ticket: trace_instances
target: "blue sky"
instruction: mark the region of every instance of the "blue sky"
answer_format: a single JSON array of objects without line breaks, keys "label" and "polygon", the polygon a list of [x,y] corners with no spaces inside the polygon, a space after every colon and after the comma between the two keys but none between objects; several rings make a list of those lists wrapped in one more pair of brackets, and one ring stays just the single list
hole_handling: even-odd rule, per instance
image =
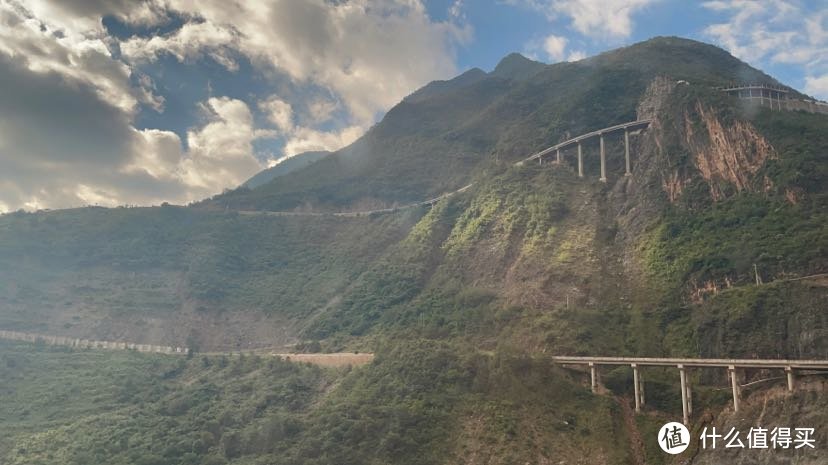
[{"label": "blue sky", "polygon": [[254,173],[289,156],[309,150],[336,150],[359,137],[399,100],[433,79],[448,79],[471,67],[490,71],[504,55],[516,51],[542,62],[572,61],[660,35],[676,35],[715,44],[791,86],[823,100],[828,98],[828,10],[823,2],[796,0],[722,0],[698,2],[671,0],[243,0],[228,2],[223,0],[0,0],[0,81],[17,92],[0,94],[0,211],[86,205],[157,204],[163,201],[186,203],[238,185]]}]

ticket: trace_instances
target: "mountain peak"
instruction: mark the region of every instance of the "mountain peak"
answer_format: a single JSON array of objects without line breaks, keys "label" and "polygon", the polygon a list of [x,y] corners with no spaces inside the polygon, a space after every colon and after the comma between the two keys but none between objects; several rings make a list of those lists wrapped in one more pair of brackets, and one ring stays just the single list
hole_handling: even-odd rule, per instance
[{"label": "mountain peak", "polygon": [[511,53],[502,59],[491,73],[492,76],[508,79],[512,79],[519,80],[527,78],[537,73],[545,68],[545,64],[532,60],[518,53]]}]

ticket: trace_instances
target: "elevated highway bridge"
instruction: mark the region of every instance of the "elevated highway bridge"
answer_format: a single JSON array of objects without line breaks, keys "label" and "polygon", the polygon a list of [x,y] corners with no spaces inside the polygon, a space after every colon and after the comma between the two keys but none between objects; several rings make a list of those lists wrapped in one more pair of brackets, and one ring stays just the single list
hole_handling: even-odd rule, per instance
[{"label": "elevated highway bridge", "polygon": [[795,386],[795,371],[814,370],[828,370],[828,360],[751,359],[712,359],[690,358],[658,358],[624,357],[566,356],[552,356],[552,361],[559,365],[584,366],[589,368],[592,392],[596,391],[598,379],[598,367],[603,365],[616,366],[630,366],[633,372],[635,410],[639,413],[644,401],[644,394],[640,371],[642,367],[674,367],[678,369],[682,404],[683,423],[688,424],[689,417],[692,413],[692,393],[687,378],[687,368],[723,368],[728,370],[733,398],[734,411],[738,412],[741,393],[737,370],[752,369],[774,369],[783,370],[786,374],[788,391],[793,393]]}]

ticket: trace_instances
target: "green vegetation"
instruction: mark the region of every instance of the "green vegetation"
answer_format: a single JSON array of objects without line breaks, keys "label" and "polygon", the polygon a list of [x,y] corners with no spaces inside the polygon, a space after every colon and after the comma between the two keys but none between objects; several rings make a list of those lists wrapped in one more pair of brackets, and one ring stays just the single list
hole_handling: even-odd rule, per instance
[{"label": "green vegetation", "polygon": [[[205,348],[230,341],[198,340],[198,328],[230,333],[240,323],[247,329],[231,343],[250,343],[277,333],[303,351],[375,351],[375,362],[363,368],[328,370],[251,356],[168,358],[133,353],[75,352],[0,343],[0,462],[15,464],[433,464],[483,461],[490,463],[631,463],[635,451],[652,463],[664,462],[649,440],[640,451],[633,443],[635,426],[646,437],[680,409],[674,371],[647,371],[647,418],[625,415],[632,383],[627,367],[602,372],[608,396],[593,396],[585,387],[585,374],[550,366],[545,354],[826,357],[825,280],[789,281],[794,277],[828,271],[827,120],[824,116],[749,108],[709,87],[735,80],[774,81],[716,48],[680,39],[661,38],[578,62],[544,66],[513,57],[496,73],[473,72],[413,93],[356,144],[255,189],[242,188],[189,207],[72,210],[0,216],[0,328],[64,334],[134,334],[153,339],[148,320]],[[585,146],[586,179],[574,175],[570,152],[561,166],[513,166],[515,160],[566,137],[636,118],[636,105],[655,76],[691,81],[666,97],[659,123],[643,137],[634,136],[634,176],[623,178],[623,147],[615,137],[608,139],[609,183],[598,183],[596,148]],[[710,145],[710,122],[743,138],[759,134],[775,151],[760,163],[715,159],[746,181],[738,187],[730,176],[710,177],[699,167],[698,154]],[[234,210],[304,211],[363,210],[418,201],[473,182],[471,189],[432,206],[363,217],[257,215]],[[728,397],[708,385],[722,380],[694,374],[696,403],[716,414]]]},{"label": "green vegetation", "polygon": [[0,313],[5,329],[43,330],[38,321],[48,321],[53,314],[77,309],[93,309],[106,315],[161,316],[179,310],[185,302],[195,302],[196,308],[212,311],[231,309],[250,310],[292,318],[302,318],[324,305],[351,283],[371,261],[405,234],[422,213],[416,209],[395,215],[372,218],[308,217],[294,218],[240,215],[174,207],[105,210],[92,208],[35,214],[17,213],[0,217],[0,274],[8,292],[0,293],[0,302],[17,311]]},{"label": "green vegetation", "polygon": [[[523,460],[535,454],[550,456],[549,437],[568,445],[563,454],[576,454],[579,446],[613,434],[612,416],[594,415],[608,408],[607,400],[591,395],[548,364],[507,351],[493,357],[475,354],[453,344],[416,339],[387,347],[369,368],[329,370],[254,356],[176,358],[125,352],[72,351],[0,342],[0,391],[8,401],[0,404],[0,461],[14,465],[46,463],[87,464],[321,464],[440,463],[443,457],[466,454],[452,440],[454,429],[468,417],[488,423],[479,453],[490,453],[485,441],[508,452],[505,457]],[[624,453],[617,439],[594,452],[615,458],[611,463],[623,463]],[[507,446],[518,436],[530,447],[522,451]],[[547,405],[542,411],[532,411],[537,404]]]}]

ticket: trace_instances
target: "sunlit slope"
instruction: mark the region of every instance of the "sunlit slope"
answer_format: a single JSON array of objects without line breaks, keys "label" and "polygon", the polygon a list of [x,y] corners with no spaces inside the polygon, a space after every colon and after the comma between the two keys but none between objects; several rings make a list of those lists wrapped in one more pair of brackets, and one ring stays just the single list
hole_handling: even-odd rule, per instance
[{"label": "sunlit slope", "polygon": [[193,338],[206,348],[249,348],[295,342],[294,326],[327,305],[349,286],[365,267],[388,246],[404,235],[421,212],[373,218],[308,217],[290,218],[239,215],[233,212],[204,212],[179,206],[141,209],[112,209],[90,208],[35,214],[14,214],[0,217],[0,324],[5,329],[134,342],[180,345]]},{"label": "sunlit slope", "polygon": [[221,207],[274,210],[312,209],[349,210],[409,203],[463,187],[481,167],[495,160],[514,160],[574,135],[634,119],[638,98],[652,79],[663,74],[704,86],[721,85],[736,81],[776,83],[773,79],[713,46],[680,38],[657,38],[577,62],[545,65],[514,55],[508,57],[490,74],[472,70],[450,81],[430,84],[393,107],[382,120],[354,144],[291,176],[252,190],[242,189],[221,196],[208,204]]},{"label": "sunlit slope", "polygon": [[[722,291],[754,284],[757,272],[765,283],[826,271],[825,197],[825,116],[752,108],[710,86],[737,79],[773,82],[716,47],[682,39],[659,38],[579,62],[545,66],[511,55],[491,74],[473,70],[451,81],[428,85],[402,102],[356,145],[257,189],[237,191],[192,208],[90,209],[3,216],[0,220],[0,272],[5,276],[0,321],[9,329],[179,344],[189,339],[208,347],[251,347],[302,340],[325,340],[328,348],[370,347],[372,338],[393,330],[433,332],[433,337],[467,336],[492,346],[501,337],[520,339],[527,349],[579,352],[594,350],[652,354],[671,351],[693,354],[696,327]],[[608,183],[597,182],[597,147],[585,146],[585,179],[574,175],[574,153],[564,153],[565,165],[513,166],[515,160],[561,138],[641,117],[654,118],[653,126],[633,138],[633,177],[623,177],[623,144],[619,137],[607,137]],[[455,188],[461,183],[475,183],[470,190],[434,206],[364,217],[239,215],[234,208],[309,211],[371,208]],[[473,161],[443,144],[479,147]],[[682,334],[667,347],[662,339],[673,330]],[[396,146],[415,151],[430,145],[429,154],[389,150]]]},{"label": "sunlit slope", "polygon": [[434,208],[415,227],[409,236],[363,274],[340,304],[312,322],[306,335],[323,339],[335,334],[364,335],[393,328],[438,337],[466,337],[493,348],[500,340],[519,341],[525,349],[561,353],[611,353],[649,355],[807,357],[828,357],[826,316],[821,307],[827,295],[824,278],[805,278],[828,271],[828,212],[826,208],[828,121],[824,116],[747,107],[706,87],[680,86],[662,79],[663,89],[653,85],[644,98],[660,100],[653,127],[637,140],[633,177],[623,177],[623,148],[609,144],[611,176],[607,185],[598,181],[594,170],[583,180],[573,172],[571,157],[565,166],[494,166],[476,179],[473,189]]}]

